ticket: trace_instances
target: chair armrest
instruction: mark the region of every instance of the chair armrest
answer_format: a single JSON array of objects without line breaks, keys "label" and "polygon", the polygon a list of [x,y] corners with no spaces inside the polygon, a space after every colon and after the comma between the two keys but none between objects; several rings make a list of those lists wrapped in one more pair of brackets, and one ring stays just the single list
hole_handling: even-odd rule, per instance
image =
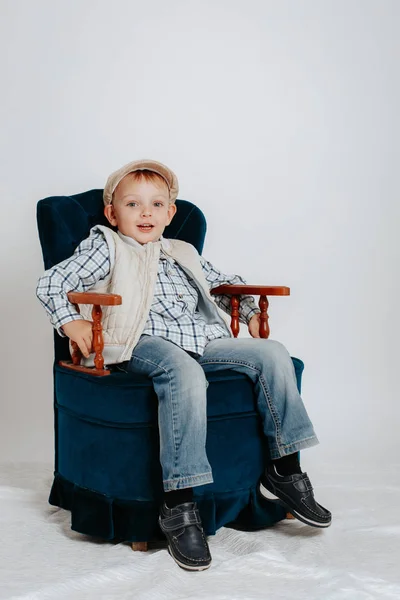
[{"label": "chair armrest", "polygon": [[92,326],[93,336],[92,349],[95,353],[94,362],[96,367],[92,368],[80,365],[82,354],[77,343],[71,340],[72,354],[72,361],[60,361],[60,365],[69,369],[97,376],[102,376],[109,375],[110,371],[104,368],[104,359],[102,353],[104,346],[101,321],[102,315],[102,311],[101,306],[113,306],[122,304],[122,296],[115,294],[110,294],[91,292],[69,292],[67,295],[69,301],[74,304],[77,311],[79,312],[78,304],[89,304],[93,305],[92,314],[93,322]]},{"label": "chair armrest", "polygon": [[221,285],[211,290],[211,294],[215,295],[224,294],[231,295],[231,327],[234,337],[238,336],[240,328],[239,319],[239,313],[240,295],[260,295],[259,303],[260,311],[260,326],[259,330],[261,338],[269,338],[270,330],[268,323],[268,309],[269,303],[266,295],[283,296],[290,296],[290,288],[285,286],[240,285]]},{"label": "chair armrest", "polygon": [[222,285],[215,288],[211,290],[211,294],[217,294],[240,295],[247,294],[254,295],[267,295],[286,296],[290,295],[290,288],[285,286],[273,286],[251,285],[239,285]]},{"label": "chair armrest", "polygon": [[115,294],[100,293],[92,292],[69,292],[67,295],[69,301],[74,304],[90,304],[102,306],[121,305],[122,303],[122,296]]}]

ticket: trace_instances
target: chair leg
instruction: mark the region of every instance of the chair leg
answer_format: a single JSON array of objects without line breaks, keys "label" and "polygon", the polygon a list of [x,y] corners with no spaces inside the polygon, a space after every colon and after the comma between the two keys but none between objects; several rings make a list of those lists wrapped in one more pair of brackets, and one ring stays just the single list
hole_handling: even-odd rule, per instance
[{"label": "chair leg", "polygon": [[148,542],[132,542],[131,545],[133,551],[137,551],[146,552],[148,549]]}]

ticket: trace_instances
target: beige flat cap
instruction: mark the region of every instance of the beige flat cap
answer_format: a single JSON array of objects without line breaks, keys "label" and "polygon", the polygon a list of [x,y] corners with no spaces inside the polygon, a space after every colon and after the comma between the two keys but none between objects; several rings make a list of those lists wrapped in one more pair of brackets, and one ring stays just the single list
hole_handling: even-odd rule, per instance
[{"label": "beige flat cap", "polygon": [[128,174],[135,171],[147,169],[156,173],[162,177],[166,182],[168,186],[170,195],[170,202],[174,202],[176,200],[179,190],[178,181],[176,175],[166,166],[159,162],[151,160],[144,159],[141,160],[130,162],[113,173],[108,177],[104,190],[103,195],[104,204],[107,205],[112,202],[112,196],[116,188],[122,179]]}]

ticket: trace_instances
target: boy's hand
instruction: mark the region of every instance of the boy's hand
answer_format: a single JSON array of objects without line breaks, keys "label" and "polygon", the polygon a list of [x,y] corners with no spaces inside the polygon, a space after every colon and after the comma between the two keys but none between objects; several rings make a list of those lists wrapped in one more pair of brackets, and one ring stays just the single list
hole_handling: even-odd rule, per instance
[{"label": "boy's hand", "polygon": [[62,328],[65,334],[73,341],[77,343],[84,357],[88,358],[92,348],[92,341],[93,337],[92,328],[92,322],[87,320],[79,319],[80,320],[71,321],[63,325]]},{"label": "boy's hand", "polygon": [[260,338],[260,313],[256,313],[250,320],[248,326],[249,333],[250,333],[252,337],[256,338]]}]

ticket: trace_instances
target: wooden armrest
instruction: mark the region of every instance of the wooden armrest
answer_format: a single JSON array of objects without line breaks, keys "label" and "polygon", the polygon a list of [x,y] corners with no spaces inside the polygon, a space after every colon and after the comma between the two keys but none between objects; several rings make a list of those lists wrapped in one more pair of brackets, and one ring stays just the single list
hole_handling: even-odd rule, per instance
[{"label": "wooden armrest", "polygon": [[67,295],[69,301],[74,304],[91,304],[101,306],[122,305],[122,296],[115,294],[100,293],[92,292],[69,292]]},{"label": "wooden armrest", "polygon": [[113,306],[122,304],[122,296],[115,294],[111,294],[91,292],[69,292],[67,295],[68,299],[75,307],[79,311],[79,304],[93,304],[92,314],[93,324],[92,323],[93,338],[92,349],[95,353],[94,362],[95,368],[85,367],[80,364],[82,356],[82,354],[77,343],[71,340],[72,354],[72,361],[60,361],[60,365],[69,369],[97,376],[102,376],[109,375],[110,371],[104,368],[104,359],[102,353],[104,346],[101,321],[102,315],[102,311],[101,306]]},{"label": "wooden armrest", "polygon": [[211,294],[220,294],[237,295],[248,294],[265,295],[288,296],[290,295],[290,288],[285,286],[273,286],[251,285],[222,285],[215,288],[211,290]]},{"label": "wooden armrest", "polygon": [[231,327],[234,337],[238,336],[240,327],[239,322],[239,306],[240,302],[239,295],[260,295],[259,303],[260,311],[260,326],[259,330],[261,338],[268,338],[270,333],[268,321],[269,317],[267,312],[269,303],[266,295],[283,296],[290,296],[290,288],[285,286],[240,285],[221,285],[211,290],[211,294],[215,295],[224,294],[231,295]]}]

